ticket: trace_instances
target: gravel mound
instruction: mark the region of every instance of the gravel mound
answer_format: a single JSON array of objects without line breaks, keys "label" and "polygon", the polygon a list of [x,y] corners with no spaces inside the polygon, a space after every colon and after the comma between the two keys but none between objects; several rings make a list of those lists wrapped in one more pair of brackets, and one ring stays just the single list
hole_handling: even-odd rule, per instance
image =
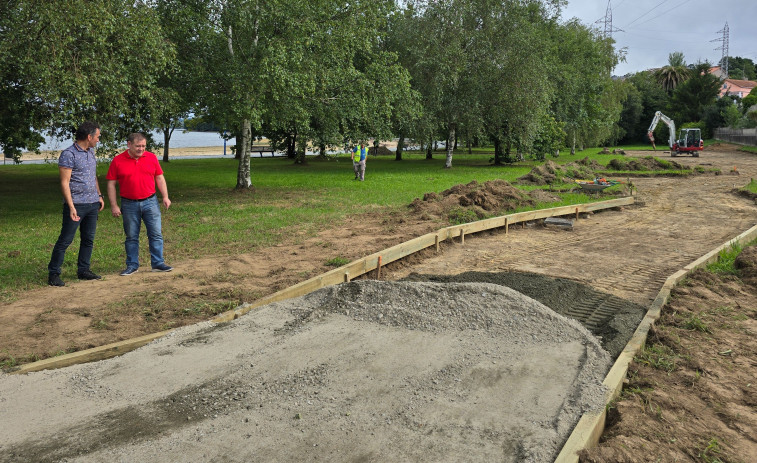
[{"label": "gravel mound", "polygon": [[265,306],[225,325],[200,324],[184,328],[120,358],[58,370],[0,379],[0,414],[14,426],[5,429],[0,449],[0,461],[476,461],[541,462],[553,460],[583,412],[603,408],[605,390],[601,383],[612,362],[595,337],[580,324],[507,287],[484,283],[385,282],[365,280],[321,289],[306,296]]},{"label": "gravel mound", "polygon": [[511,271],[503,272],[476,272],[472,271],[454,275],[438,275],[410,274],[404,281],[430,281],[444,283],[491,283],[508,287],[540,302],[561,315],[577,320],[596,336],[605,350],[609,352],[614,360],[623,350],[646,313],[647,309],[640,305],[594,289],[584,284],[564,278],[555,278],[535,273]]}]

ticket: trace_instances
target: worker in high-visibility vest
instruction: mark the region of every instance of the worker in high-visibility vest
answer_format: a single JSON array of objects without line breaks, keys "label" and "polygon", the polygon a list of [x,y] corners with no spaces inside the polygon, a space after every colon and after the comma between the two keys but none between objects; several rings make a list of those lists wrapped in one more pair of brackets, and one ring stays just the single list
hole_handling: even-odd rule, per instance
[{"label": "worker in high-visibility vest", "polygon": [[361,142],[360,145],[353,148],[352,155],[353,164],[355,175],[355,180],[364,181],[365,172],[366,168],[367,150],[365,144]]}]

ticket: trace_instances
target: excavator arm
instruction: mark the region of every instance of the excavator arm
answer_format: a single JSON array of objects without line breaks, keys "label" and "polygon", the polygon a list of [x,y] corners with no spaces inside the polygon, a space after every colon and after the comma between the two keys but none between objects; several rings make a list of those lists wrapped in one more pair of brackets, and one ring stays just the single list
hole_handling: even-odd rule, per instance
[{"label": "excavator arm", "polygon": [[673,120],[659,111],[657,111],[654,117],[652,122],[649,127],[648,132],[648,136],[652,144],[654,149],[656,150],[655,141],[653,135],[653,133],[657,125],[661,120],[668,126],[669,130],[669,146],[672,150],[675,142],[675,124]]}]

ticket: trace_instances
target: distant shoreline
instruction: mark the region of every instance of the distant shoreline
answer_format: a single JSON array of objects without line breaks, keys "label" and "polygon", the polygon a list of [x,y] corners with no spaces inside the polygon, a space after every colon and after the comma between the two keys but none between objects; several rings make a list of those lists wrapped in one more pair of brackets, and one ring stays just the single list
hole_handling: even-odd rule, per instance
[{"label": "distant shoreline", "polygon": [[[185,147],[169,147],[169,158],[191,156],[222,156],[224,153],[224,145],[217,146]],[[56,161],[62,149],[70,145],[66,145],[59,150],[44,150],[39,153],[31,152],[24,152],[21,157],[21,160],[33,160],[38,161],[45,160]],[[396,150],[397,141],[387,141],[379,144],[391,150]],[[232,143],[226,145],[226,156],[229,157],[233,156],[231,149]],[[161,148],[152,152],[160,159],[162,159],[163,153],[163,149]],[[256,142],[254,146],[268,146],[267,140]],[[5,163],[13,162],[11,158],[6,158]],[[0,156],[4,156],[1,152]]]},{"label": "distant shoreline", "polygon": [[[202,156],[223,155],[224,146],[209,146],[207,147],[178,147],[169,149],[169,157],[180,156]],[[24,152],[21,157],[21,160],[57,160],[62,150],[46,150],[39,153],[31,152]],[[163,152],[162,148],[153,152],[161,160]],[[226,151],[226,156],[233,156],[230,148],[227,144]],[[6,161],[12,162],[12,159],[6,159]]]}]

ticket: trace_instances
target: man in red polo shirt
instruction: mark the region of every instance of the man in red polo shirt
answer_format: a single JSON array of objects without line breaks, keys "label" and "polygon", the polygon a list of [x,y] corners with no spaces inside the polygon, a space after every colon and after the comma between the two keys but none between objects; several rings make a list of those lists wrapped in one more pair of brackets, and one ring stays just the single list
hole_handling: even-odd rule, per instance
[{"label": "man in red polo shirt", "polygon": [[[123,216],[123,225],[125,233],[126,267],[119,275],[126,276],[137,272],[139,265],[139,237],[141,222],[144,221],[148,237],[152,271],[167,272],[173,269],[165,263],[163,256],[163,239],[161,229],[161,214],[155,186],[161,194],[163,206],[167,209],[171,206],[163,171],[154,153],[146,151],[146,137],[140,133],[132,133],[127,139],[127,150],[115,157],[111,163],[107,175],[107,188],[112,215],[116,217]],[[118,183],[121,199],[121,207],[119,208],[116,195],[116,183]]]}]

